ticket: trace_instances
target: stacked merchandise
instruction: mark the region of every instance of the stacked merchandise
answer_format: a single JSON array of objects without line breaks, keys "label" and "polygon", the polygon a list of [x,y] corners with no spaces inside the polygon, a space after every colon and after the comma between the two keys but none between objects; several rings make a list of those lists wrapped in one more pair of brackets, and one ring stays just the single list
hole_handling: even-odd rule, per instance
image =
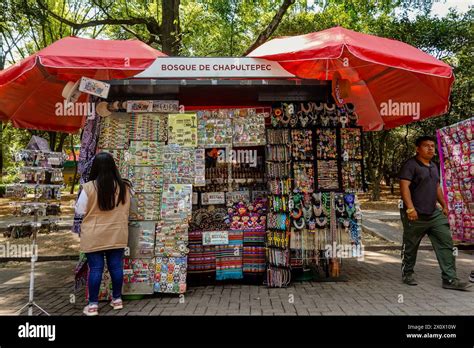
[{"label": "stacked merchandise", "polygon": [[[267,266],[267,273],[266,282],[269,287],[283,287],[289,285],[291,279],[289,247],[290,221],[290,206],[289,197],[291,193],[292,185],[290,143],[290,135],[288,129],[267,129],[267,157],[266,164],[269,191],[266,240]],[[273,111],[275,115],[281,115],[281,110],[277,109]]]},{"label": "stacked merchandise", "polygon": [[[187,255],[189,251],[187,247],[188,241],[188,223],[191,219],[192,207],[192,184],[177,184],[165,183],[163,187],[161,211],[162,223],[161,227],[156,235],[156,247],[155,251],[156,259],[155,282],[155,292],[168,293],[182,293],[186,292]],[[190,166],[193,168],[194,164]]]},{"label": "stacked merchandise", "polygon": [[[189,238],[188,273],[189,279],[194,283],[207,283],[216,280],[216,240],[219,242],[225,241],[226,234],[229,228],[230,224],[227,218],[227,210],[220,208],[209,210],[205,208],[195,209],[192,211],[192,219],[188,234]],[[216,235],[221,238],[215,238]]]},{"label": "stacked merchandise", "polygon": [[[134,192],[130,213],[129,234],[128,248],[125,250],[123,295],[153,293],[155,262],[154,255],[155,237],[156,231],[160,229],[162,178],[163,167],[162,158],[162,149],[167,138],[167,122],[168,116],[163,114],[140,114],[114,113],[101,119],[98,146],[98,150],[111,153],[123,178],[130,179]],[[111,295],[111,283],[106,269],[104,273],[99,300],[109,299]]]},{"label": "stacked merchandise", "polygon": [[[9,224],[7,231],[3,234],[7,237],[16,238],[30,237],[35,231],[44,232],[56,231],[58,227],[56,220],[48,218],[39,221],[37,218],[60,214],[60,209],[61,189],[63,186],[63,179],[62,170],[64,162],[67,157],[64,153],[39,150],[26,150],[21,150],[15,154],[15,162],[21,162],[25,165],[19,169],[20,182],[6,187],[5,197],[20,199],[19,201],[10,203],[14,210],[14,215],[24,217],[28,217],[33,216],[34,220],[25,219],[24,221],[17,223]],[[27,200],[29,192],[33,194],[33,201]]]},{"label": "stacked merchandise", "polygon": [[441,129],[437,131],[438,143],[440,155],[443,184],[443,190],[448,207],[448,220],[454,238],[459,241],[470,242],[474,242],[474,188],[473,184],[474,170],[474,141],[473,137],[474,129],[474,119],[472,118]]}]

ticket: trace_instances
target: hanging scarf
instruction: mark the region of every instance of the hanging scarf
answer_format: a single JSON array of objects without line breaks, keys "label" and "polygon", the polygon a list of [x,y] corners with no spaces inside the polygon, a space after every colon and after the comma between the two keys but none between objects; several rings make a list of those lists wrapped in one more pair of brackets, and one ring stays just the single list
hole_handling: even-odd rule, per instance
[{"label": "hanging scarf", "polygon": [[[96,153],[98,140],[100,131],[100,118],[95,113],[89,116],[83,131],[78,164],[78,172],[80,176],[80,183],[81,185],[88,181],[91,166]],[[72,229],[71,231],[80,235],[83,216],[75,213]],[[91,97],[89,102],[95,103],[97,99],[96,97]],[[77,198],[80,194],[82,189],[80,187]]]}]

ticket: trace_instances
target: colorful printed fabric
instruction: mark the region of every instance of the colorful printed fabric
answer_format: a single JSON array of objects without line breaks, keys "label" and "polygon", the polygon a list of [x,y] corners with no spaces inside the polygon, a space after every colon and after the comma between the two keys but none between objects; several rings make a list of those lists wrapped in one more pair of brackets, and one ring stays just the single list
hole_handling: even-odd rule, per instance
[{"label": "colorful printed fabric", "polygon": [[243,250],[243,273],[261,273],[265,272],[266,267],[266,263],[265,256],[266,258],[265,250],[265,246],[247,246],[246,247],[244,243]]},{"label": "colorful printed fabric", "polygon": [[[94,113],[88,117],[87,122],[83,130],[80,152],[78,162],[78,173],[80,176],[80,183],[81,185],[88,181],[90,169],[97,149],[97,144],[100,131],[100,118]],[[80,235],[81,229],[80,229],[83,217],[79,214],[75,214],[72,228],[72,232],[76,233]],[[90,97],[90,102],[95,103],[97,99],[96,97]],[[80,188],[77,196],[78,198],[81,191]]]},{"label": "colorful printed fabric", "polygon": [[440,156],[442,174],[443,190],[448,208],[448,221],[453,235],[453,239],[466,242],[470,242],[474,241],[474,187],[472,184],[474,180],[474,141],[473,137],[474,129],[474,117],[444,128],[437,131],[438,144]]},{"label": "colorful printed fabric", "polygon": [[242,262],[243,258],[242,254],[243,252],[242,248],[243,238],[243,231],[229,231],[229,245],[220,245],[216,246],[216,280],[237,279],[243,279],[243,266]]},{"label": "colorful printed fabric", "polygon": [[216,255],[215,246],[202,246],[202,231],[188,231],[188,246],[189,250],[188,257],[188,274],[208,273],[216,272]]}]

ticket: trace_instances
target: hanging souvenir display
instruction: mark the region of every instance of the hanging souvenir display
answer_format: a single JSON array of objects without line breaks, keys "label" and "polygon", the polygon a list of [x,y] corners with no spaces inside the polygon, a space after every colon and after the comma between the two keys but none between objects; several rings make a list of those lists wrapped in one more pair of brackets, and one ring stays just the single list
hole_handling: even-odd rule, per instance
[{"label": "hanging souvenir display", "polygon": [[191,199],[192,193],[192,185],[174,184],[170,184],[164,183],[163,188],[161,210],[161,216],[163,220],[187,221],[191,218],[192,212],[192,203]]},{"label": "hanging souvenir display", "polygon": [[188,237],[188,224],[158,224],[156,235],[155,255],[165,257],[179,257],[186,256],[189,250],[187,249]]},{"label": "hanging souvenir display", "polygon": [[266,129],[267,144],[272,145],[285,145],[289,146],[290,145],[289,130],[287,129]]},{"label": "hanging souvenir display", "polygon": [[129,165],[138,166],[161,166],[163,159],[163,149],[164,147],[162,143],[155,142],[151,141],[130,141],[130,148],[124,154],[124,159]]},{"label": "hanging souvenir display", "polygon": [[124,274],[122,293],[123,295],[142,294],[153,294],[155,267],[154,258],[136,258],[124,257],[124,265],[123,276]]},{"label": "hanging souvenir display", "polygon": [[155,236],[157,228],[157,223],[154,221],[130,221],[129,224],[129,236],[128,240],[129,256],[135,258],[140,258],[153,257],[155,253]]},{"label": "hanging souvenir display", "polygon": [[361,129],[357,128],[342,128],[341,131],[341,139],[342,157],[345,161],[350,160],[362,160],[361,132]]},{"label": "hanging souvenir display", "polygon": [[441,129],[437,131],[438,147],[441,165],[443,186],[443,190],[448,208],[448,221],[455,240],[470,242],[474,242],[474,185],[472,184],[474,180],[474,141],[473,137],[474,129],[474,119],[472,118]]},{"label": "hanging souvenir display", "polygon": [[133,190],[136,192],[145,193],[160,192],[161,190],[163,178],[162,173],[162,166],[128,166],[128,173],[127,178],[132,182],[133,186]]},{"label": "hanging souvenir display", "polygon": [[99,142],[98,147],[101,149],[126,149],[129,143],[130,115],[123,113],[113,113],[109,116],[101,119],[100,130]]},{"label": "hanging souvenir display", "polygon": [[167,293],[182,294],[186,292],[187,259],[186,257],[164,257],[158,256],[156,259],[156,268],[154,274],[154,292]]},{"label": "hanging souvenir display", "polygon": [[174,144],[185,147],[197,147],[197,116],[194,114],[182,114],[170,114],[168,120],[168,144]]},{"label": "hanging souvenir display", "polygon": [[232,133],[233,135],[232,119],[234,115],[234,111],[229,109],[222,109],[220,110],[213,110],[199,111],[197,112],[198,124],[198,138],[199,146],[206,147],[211,147],[228,146],[232,144]]},{"label": "hanging souvenir display", "polygon": [[203,149],[196,149],[195,151],[194,166],[194,186],[205,186],[206,184],[205,171],[205,150]]},{"label": "hanging souvenir display", "polygon": [[131,114],[130,120],[129,135],[129,139],[133,140],[154,141],[163,143],[167,141],[168,115],[164,114],[153,113],[151,114]]},{"label": "hanging souvenir display", "polygon": [[325,161],[321,160],[317,160],[317,171],[318,175],[317,180],[319,189],[330,190],[339,190],[339,177],[338,166],[337,161],[333,160],[329,160]]},{"label": "hanging souvenir display", "polygon": [[[16,160],[27,165],[19,168],[19,172],[20,182],[5,186],[5,196],[18,199],[28,198],[28,194],[32,194],[33,201],[24,201],[10,202],[14,215],[26,217],[33,217],[32,221],[27,218],[22,221],[17,223],[9,224],[5,233],[5,237],[20,238],[33,236],[36,239],[36,233],[47,233],[58,230],[57,220],[52,218],[40,219],[38,218],[58,214],[60,210],[61,189],[63,188],[63,180],[62,167],[67,156],[63,153],[28,149],[29,150],[21,150],[13,155]],[[47,143],[43,138],[33,137],[29,144],[38,143]],[[59,202],[53,202],[54,199]]]},{"label": "hanging souvenir display", "polygon": [[295,190],[305,193],[309,193],[313,192],[314,188],[314,171],[312,162],[295,162],[293,164],[294,178],[294,182]]},{"label": "hanging souvenir display", "polygon": [[318,128],[316,132],[317,139],[316,148],[317,159],[337,159],[337,140],[336,129],[322,129]]},{"label": "hanging souvenir display", "polygon": [[238,109],[234,111],[233,124],[233,146],[252,146],[265,145],[265,116],[261,113],[256,113],[256,109]]},{"label": "hanging souvenir display", "polygon": [[176,145],[168,145],[163,148],[163,178],[165,183],[189,184],[193,184],[195,179],[194,175],[195,163],[195,149],[191,148],[183,147]]},{"label": "hanging souvenir display", "polygon": [[362,172],[361,163],[357,161],[342,162],[342,173],[343,187],[345,191],[357,192],[362,190]]},{"label": "hanging souvenir display", "polygon": [[301,130],[291,129],[292,156],[293,160],[312,161],[314,157],[313,154],[312,134],[312,130]]},{"label": "hanging souvenir display", "polygon": [[160,210],[161,206],[161,195],[160,191],[155,193],[136,193],[132,198],[132,202],[129,215],[129,220],[160,220],[161,212]]}]

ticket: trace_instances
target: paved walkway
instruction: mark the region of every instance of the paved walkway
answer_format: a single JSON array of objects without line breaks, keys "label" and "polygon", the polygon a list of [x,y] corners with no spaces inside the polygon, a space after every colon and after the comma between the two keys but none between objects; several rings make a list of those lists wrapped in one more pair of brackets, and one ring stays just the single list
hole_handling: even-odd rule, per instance
[{"label": "paved walkway", "polygon": [[[400,218],[400,212],[377,210],[363,210],[363,214],[362,225],[366,231],[390,242],[396,243],[398,245],[402,245],[402,241],[403,229]],[[426,244],[430,245],[430,240],[426,235],[420,244]]]},{"label": "paved walkway", "polygon": [[[100,304],[100,314],[107,315],[302,315],[474,315],[474,292],[459,292],[442,289],[439,270],[436,259],[432,251],[420,251],[416,268],[419,285],[414,287],[403,285],[400,280],[400,262],[399,253],[366,252],[364,261],[350,260],[345,261],[342,267],[342,273],[347,276],[347,282],[301,282],[284,289],[269,289],[264,286],[234,285],[191,287],[184,297],[184,303],[180,303],[179,296],[159,294],[135,301],[125,301],[125,308],[120,311],[113,311],[105,302]],[[58,315],[80,315],[84,302],[83,291],[76,299],[76,305],[70,303],[73,284],[72,271],[76,262],[43,262],[37,264],[35,297],[37,303],[51,314]],[[29,277],[29,263],[0,264],[0,314],[14,314],[27,300]],[[466,279],[471,269],[474,269],[474,254],[460,253],[457,262],[459,276]]]}]

